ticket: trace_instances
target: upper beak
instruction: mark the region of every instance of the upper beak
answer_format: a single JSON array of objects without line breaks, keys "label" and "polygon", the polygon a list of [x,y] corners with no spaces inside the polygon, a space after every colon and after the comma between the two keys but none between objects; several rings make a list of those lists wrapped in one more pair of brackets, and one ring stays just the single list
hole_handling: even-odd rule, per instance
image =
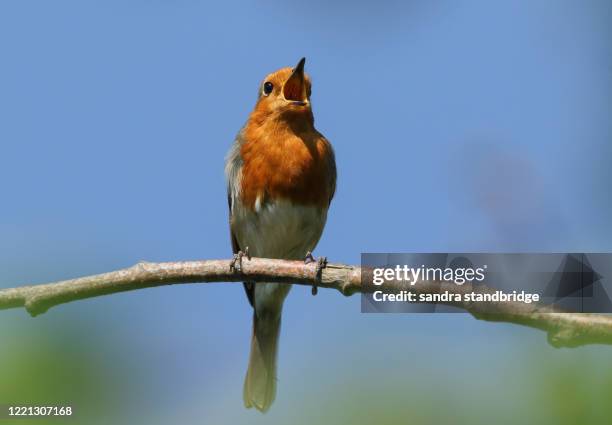
[{"label": "upper beak", "polygon": [[293,70],[292,73],[283,86],[283,94],[286,100],[292,101],[297,104],[304,105],[307,103],[306,87],[305,82],[304,72],[305,58],[302,58]]}]

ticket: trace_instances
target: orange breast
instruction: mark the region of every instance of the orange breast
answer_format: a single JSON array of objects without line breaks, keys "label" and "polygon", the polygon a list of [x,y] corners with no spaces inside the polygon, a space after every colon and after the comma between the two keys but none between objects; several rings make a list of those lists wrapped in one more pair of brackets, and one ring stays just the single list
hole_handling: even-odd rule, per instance
[{"label": "orange breast", "polygon": [[247,126],[243,134],[245,138],[241,150],[241,154],[243,162],[241,187],[243,205],[253,209],[258,198],[262,204],[268,201],[280,199],[290,200],[297,204],[327,207],[332,197],[335,186],[335,170],[334,155],[330,144],[322,135],[315,130],[295,132],[289,126],[277,123],[270,126]]}]

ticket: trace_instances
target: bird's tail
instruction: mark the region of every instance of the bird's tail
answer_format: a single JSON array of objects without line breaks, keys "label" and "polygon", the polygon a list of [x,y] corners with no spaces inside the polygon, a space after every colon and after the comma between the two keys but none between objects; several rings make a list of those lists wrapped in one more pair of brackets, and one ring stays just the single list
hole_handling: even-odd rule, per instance
[{"label": "bird's tail", "polygon": [[254,407],[262,412],[266,412],[274,401],[276,394],[276,362],[281,319],[281,314],[259,317],[254,313],[253,320],[253,331],[248,368],[244,384],[243,395],[244,403],[247,408]]}]

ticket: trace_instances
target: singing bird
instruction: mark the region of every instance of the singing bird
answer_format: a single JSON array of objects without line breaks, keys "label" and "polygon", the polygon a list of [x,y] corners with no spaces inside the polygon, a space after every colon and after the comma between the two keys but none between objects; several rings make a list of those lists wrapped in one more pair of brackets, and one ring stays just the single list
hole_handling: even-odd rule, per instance
[{"label": "singing bird", "polygon": [[[336,167],[333,149],[325,137],[315,129],[310,99],[311,93],[311,80],[304,72],[305,57],[293,68],[283,68],[266,76],[260,86],[257,102],[246,123],[239,132],[227,156],[225,170],[227,182],[231,239],[236,267],[240,267],[243,254],[268,258],[299,260],[307,258],[314,259],[310,254],[321,237],[336,184]],[[243,392],[245,407],[254,407],[263,412],[268,410],[276,396],[276,361],[283,303],[290,289],[288,284],[244,282],[247,298],[254,310],[251,348]]]}]

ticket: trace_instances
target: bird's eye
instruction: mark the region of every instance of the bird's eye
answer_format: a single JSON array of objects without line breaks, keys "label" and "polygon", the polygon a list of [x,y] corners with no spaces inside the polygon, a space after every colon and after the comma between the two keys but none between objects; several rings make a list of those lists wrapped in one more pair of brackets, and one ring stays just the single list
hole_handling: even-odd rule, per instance
[{"label": "bird's eye", "polygon": [[271,82],[265,82],[263,88],[263,92],[265,96],[269,95],[272,91],[274,86],[273,85]]}]

